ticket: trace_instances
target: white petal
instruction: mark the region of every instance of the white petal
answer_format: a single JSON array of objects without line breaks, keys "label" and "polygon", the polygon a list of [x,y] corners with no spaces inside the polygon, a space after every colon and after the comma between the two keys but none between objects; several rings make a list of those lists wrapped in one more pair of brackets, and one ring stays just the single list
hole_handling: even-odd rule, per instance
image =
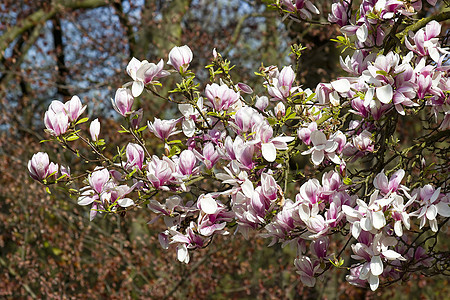
[{"label": "white petal", "polygon": [[370,222],[369,218],[362,218],[360,222],[361,229],[365,231],[371,231],[373,228],[371,221]]},{"label": "white petal", "polygon": [[327,153],[327,157],[334,163],[337,164],[341,164],[341,160],[340,160],[339,156],[334,153]]},{"label": "white petal", "polygon": [[307,222],[310,217],[310,210],[308,206],[303,204],[299,207],[298,213],[299,212],[300,217],[303,222]]},{"label": "white petal", "polygon": [[377,256],[373,256],[370,263],[370,268],[373,275],[377,276],[382,274],[383,272],[383,264],[380,256],[378,254]]},{"label": "white petal", "polygon": [[133,97],[138,97],[142,92],[144,88],[144,83],[140,81],[134,81],[132,85],[132,93]]},{"label": "white petal", "polygon": [[393,90],[391,85],[387,84],[387,85],[381,87],[377,87],[376,90],[376,95],[380,102],[386,104],[390,102],[391,102],[393,95]]},{"label": "white petal", "polygon": [[373,99],[374,94],[374,90],[373,88],[369,88],[366,93],[365,95],[364,102],[364,106],[369,107],[369,106]]},{"label": "white petal", "polygon": [[191,137],[194,135],[195,131],[196,128],[195,123],[192,119],[187,119],[182,122],[182,128],[183,132],[186,136],[187,137]]},{"label": "white petal", "polygon": [[440,194],[440,192],[441,188],[439,186],[439,188],[435,190],[435,191],[432,195],[430,199],[430,203],[434,203],[437,199]]},{"label": "white petal", "polygon": [[437,232],[438,230],[437,220],[435,219],[431,220],[430,221],[430,225],[431,229],[433,232]]},{"label": "white petal", "polygon": [[243,192],[245,196],[249,197],[247,198],[252,198],[254,191],[254,187],[251,181],[247,179],[246,179],[241,186]]},{"label": "white petal", "polygon": [[91,204],[94,200],[94,198],[89,196],[83,196],[78,198],[78,205],[84,206],[87,205]]},{"label": "white petal", "polygon": [[188,263],[189,261],[189,255],[188,250],[185,244],[184,244],[180,246],[177,246],[177,257],[180,262],[183,262]]},{"label": "white petal", "polygon": [[379,284],[379,280],[378,276],[370,275],[368,280],[371,290],[374,291],[378,288]]},{"label": "white petal", "polygon": [[359,215],[356,210],[351,207],[347,205],[342,205],[342,211],[348,216],[352,217],[357,218]]},{"label": "white petal", "polygon": [[217,212],[218,206],[216,200],[211,196],[210,195],[206,195],[200,199],[198,205],[200,206],[201,210],[207,214],[213,214]]},{"label": "white petal", "polygon": [[396,221],[394,224],[394,230],[396,235],[400,237],[403,235],[403,231],[401,221]]},{"label": "white petal", "polygon": [[372,217],[373,227],[377,229],[380,229],[385,226],[386,222],[384,214],[380,209],[380,211],[376,211],[372,213]]},{"label": "white petal", "polygon": [[338,92],[340,93],[344,93],[349,91],[350,89],[350,82],[346,79],[341,79],[331,82],[332,87]]},{"label": "white petal", "polygon": [[274,144],[272,143],[262,143],[262,144],[261,148],[263,157],[268,161],[271,162],[275,161],[276,157],[276,149]]},{"label": "white petal", "polygon": [[318,130],[316,130],[312,132],[310,137],[311,141],[312,142],[314,146],[325,144],[327,141],[327,139],[325,135],[322,131]]},{"label": "white petal", "polygon": [[439,214],[440,215],[444,217],[450,217],[450,207],[449,203],[441,202],[437,204],[436,203],[436,207]]},{"label": "white petal", "polygon": [[386,258],[390,260],[397,260],[395,259],[405,260],[400,254],[393,250],[386,250],[382,252],[382,255]]},{"label": "white petal", "polygon": [[437,209],[435,205],[430,205],[432,206],[429,206],[426,212],[426,215],[427,219],[432,220],[434,220],[436,218],[438,210]]},{"label": "white petal", "polygon": [[358,238],[361,232],[361,227],[359,222],[354,222],[352,225],[352,236],[356,239]]},{"label": "white petal", "polygon": [[128,198],[125,198],[117,200],[117,203],[122,207],[128,207],[132,205],[134,205],[134,201],[132,199]]},{"label": "white petal", "polygon": [[315,150],[317,151],[313,151],[311,159],[315,165],[318,165],[323,161],[324,157],[324,152],[321,150]]},{"label": "white petal", "polygon": [[365,42],[368,36],[368,29],[366,25],[364,24],[361,26],[360,26],[356,32],[356,35],[359,41],[361,42]]}]

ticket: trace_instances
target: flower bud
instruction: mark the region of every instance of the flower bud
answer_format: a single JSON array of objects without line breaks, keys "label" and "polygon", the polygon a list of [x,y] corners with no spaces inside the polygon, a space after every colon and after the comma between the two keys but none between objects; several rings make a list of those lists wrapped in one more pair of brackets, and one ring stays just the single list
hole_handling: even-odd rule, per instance
[{"label": "flower bud", "polygon": [[90,133],[92,141],[97,141],[99,136],[100,130],[100,123],[98,119],[98,118],[94,120],[93,120],[90,125]]},{"label": "flower bud", "polygon": [[185,45],[181,47],[175,47],[170,51],[168,64],[173,66],[177,71],[186,72],[187,68],[188,70],[189,65],[193,58],[193,54],[190,48],[186,45]]}]

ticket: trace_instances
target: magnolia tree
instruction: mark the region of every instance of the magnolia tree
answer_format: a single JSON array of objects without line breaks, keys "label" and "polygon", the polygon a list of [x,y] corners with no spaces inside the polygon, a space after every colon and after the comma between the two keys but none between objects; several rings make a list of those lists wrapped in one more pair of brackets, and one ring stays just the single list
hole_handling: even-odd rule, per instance
[{"label": "magnolia tree", "polygon": [[[216,235],[241,234],[246,238],[255,230],[272,245],[278,243],[295,248],[297,257],[294,262],[303,285],[312,286],[332,267],[348,269],[347,282],[375,290],[380,286],[407,279],[413,271],[431,275],[449,272],[449,253],[439,250],[438,235],[445,230],[450,214],[448,140],[450,125],[450,102],[449,53],[443,45],[441,22],[450,18],[449,10],[416,21],[423,1],[364,0],[358,8],[349,1],[333,2],[327,21],[338,25],[342,34],[335,41],[347,50],[348,56],[341,58],[342,76],[329,83],[321,83],[312,89],[296,85],[294,67],[262,66],[257,73],[266,92],[256,95],[248,84],[233,81],[232,65],[214,49],[211,64],[205,67],[210,71],[210,81],[203,90],[189,66],[194,56],[188,45],[170,50],[167,70],[162,58],[157,64],[133,58],[125,69],[132,80],[116,90],[112,105],[126,125],[118,125],[118,132],[127,137],[128,143],[117,147],[116,156],[107,155],[108,141],[101,134],[101,124],[97,118],[90,122],[89,130],[82,125],[89,118],[81,118],[86,108],[77,96],[65,103],[54,100],[43,118],[51,140],[86,161],[88,172],[71,175],[70,169],[49,161],[47,153],[39,152],[28,163],[30,177],[47,185],[59,184],[77,198],[79,205],[90,206],[90,220],[104,214],[122,214],[132,208],[149,209],[157,215],[149,224],[162,220],[168,228],[159,234],[160,246],[176,251],[179,262],[190,263],[190,252],[209,246]],[[143,120],[143,111],[132,104],[144,91],[178,105],[179,118]],[[316,22],[314,16],[320,13],[313,1],[285,0],[271,4],[285,17],[298,22]],[[166,96],[159,92],[166,76],[174,76],[180,80]],[[149,139],[158,139],[163,145],[161,152],[152,153],[147,147]],[[400,138],[408,119],[413,125],[406,130],[412,138],[408,142]],[[294,44],[292,51],[298,58],[303,48]],[[302,156],[311,162],[300,168]],[[351,253],[351,259],[344,262],[343,255]],[[428,0],[428,5],[435,5],[437,1]]]}]

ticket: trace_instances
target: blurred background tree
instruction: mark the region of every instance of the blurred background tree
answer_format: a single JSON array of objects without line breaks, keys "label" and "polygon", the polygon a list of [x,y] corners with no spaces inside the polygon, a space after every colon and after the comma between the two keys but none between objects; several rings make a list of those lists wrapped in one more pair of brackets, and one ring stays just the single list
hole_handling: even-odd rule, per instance
[{"label": "blurred background tree", "polygon": [[[84,168],[82,161],[61,152],[50,144],[38,144],[47,137],[43,130],[43,114],[53,99],[67,100],[76,93],[89,108],[88,115],[100,115],[102,122],[102,134],[112,144],[118,143],[110,99],[121,84],[130,79],[124,70],[131,57],[156,63],[162,58],[167,62],[167,54],[173,46],[189,45],[195,56],[190,68],[197,70],[200,82],[206,85],[209,74],[201,68],[211,59],[213,47],[236,65],[235,80],[254,86],[257,79],[253,74],[262,65],[296,65],[300,83],[309,88],[337,76],[339,52],[330,40],[336,29],[324,30],[319,25],[282,21],[277,11],[268,9],[262,0],[209,0],[147,0],[131,1],[109,0],[54,0],[50,1],[4,0],[0,5],[0,181],[0,297],[10,298],[151,298],[244,299],[265,298],[269,299],[370,298],[391,293],[387,291],[370,292],[359,288],[350,288],[343,280],[345,273],[337,274],[312,289],[300,285],[292,263],[293,252],[277,247],[267,248],[264,239],[248,242],[239,237],[230,236],[208,248],[197,252],[188,266],[178,263],[172,251],[162,251],[157,240],[158,226],[145,224],[152,219],[150,211],[142,209],[124,217],[112,216],[89,223],[88,210],[76,204],[76,200],[55,189],[48,194],[27,176],[27,163],[33,153],[44,150],[53,155],[52,160]],[[144,108],[146,118],[174,113],[173,107],[148,94],[140,98],[139,106]],[[405,285],[404,289],[413,294],[442,298],[449,293],[446,289],[421,288],[428,282],[421,278],[419,284]],[[299,43],[307,47],[300,62],[293,61],[289,55],[291,43]],[[329,1],[316,1],[325,23]],[[170,87],[174,79],[164,78],[164,86]],[[444,278],[439,284],[447,284]]]}]

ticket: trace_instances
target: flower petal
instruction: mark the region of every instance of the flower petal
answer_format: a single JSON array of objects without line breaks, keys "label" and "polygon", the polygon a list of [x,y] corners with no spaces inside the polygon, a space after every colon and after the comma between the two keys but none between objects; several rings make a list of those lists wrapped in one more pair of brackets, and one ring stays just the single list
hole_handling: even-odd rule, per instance
[{"label": "flower petal", "polygon": [[393,96],[393,90],[391,85],[387,84],[387,85],[381,87],[377,87],[376,90],[376,95],[380,102],[384,103],[385,104],[389,103],[392,100]]},{"label": "flower petal", "polygon": [[261,148],[262,154],[265,159],[270,162],[271,162],[275,161],[276,157],[276,149],[274,144],[272,143],[262,143]]},{"label": "flower petal", "polygon": [[378,254],[377,256],[373,256],[370,262],[370,268],[373,275],[377,276],[382,274],[383,272],[383,264],[380,256]]}]

